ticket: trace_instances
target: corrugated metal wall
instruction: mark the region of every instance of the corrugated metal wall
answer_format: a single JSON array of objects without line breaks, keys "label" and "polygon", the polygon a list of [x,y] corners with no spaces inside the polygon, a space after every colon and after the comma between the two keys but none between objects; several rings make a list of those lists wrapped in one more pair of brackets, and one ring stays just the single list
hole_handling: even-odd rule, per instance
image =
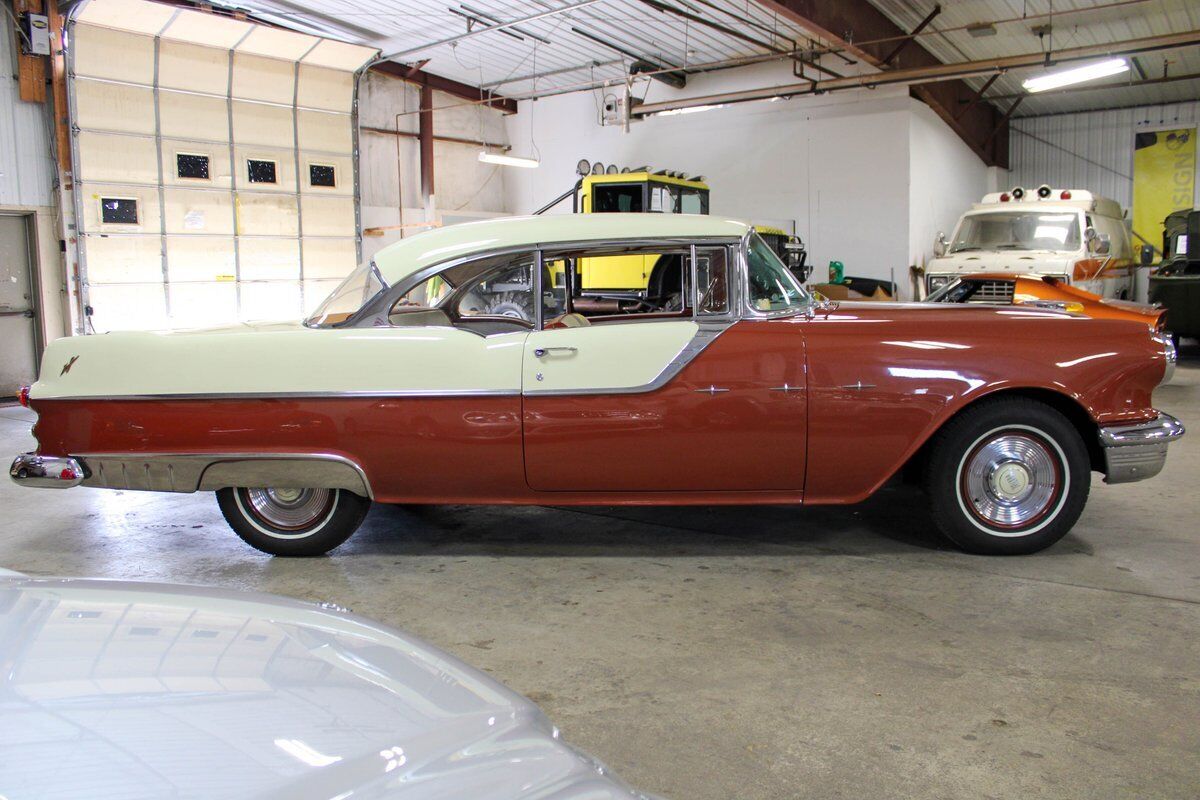
[{"label": "corrugated metal wall", "polygon": [[[5,80],[0,91],[0,205],[27,206],[50,206],[54,204],[52,175],[53,170],[48,139],[48,111],[44,104],[23,102],[19,98],[17,80]],[[0,40],[0,62],[9,75],[15,75],[17,44],[12,26],[5,23]]]},{"label": "corrugated metal wall", "polygon": [[1011,123],[1010,150],[1010,185],[1037,186],[1045,182],[1055,186],[1086,189],[1117,200],[1126,209],[1132,204],[1133,139],[1136,131],[1175,126],[1186,127],[1200,124],[1200,101],[1178,104],[1017,119]]}]

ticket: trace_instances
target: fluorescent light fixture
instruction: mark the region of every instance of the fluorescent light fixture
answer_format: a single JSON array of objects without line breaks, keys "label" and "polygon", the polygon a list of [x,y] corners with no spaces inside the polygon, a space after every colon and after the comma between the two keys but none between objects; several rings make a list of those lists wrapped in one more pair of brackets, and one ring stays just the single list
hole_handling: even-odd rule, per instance
[{"label": "fluorescent light fixture", "polygon": [[535,168],[539,166],[540,162],[536,159],[492,153],[481,151],[478,157],[479,162],[508,166],[527,168]]},{"label": "fluorescent light fixture", "polygon": [[1111,59],[1057,72],[1049,73],[1025,80],[1022,85],[1027,92],[1036,93],[1111,76],[1119,74],[1129,69],[1129,63],[1123,58]]},{"label": "fluorescent light fixture", "polygon": [[713,105],[702,105],[670,109],[654,113],[649,116],[667,116],[696,113],[715,109],[724,108],[725,104],[717,104]]}]

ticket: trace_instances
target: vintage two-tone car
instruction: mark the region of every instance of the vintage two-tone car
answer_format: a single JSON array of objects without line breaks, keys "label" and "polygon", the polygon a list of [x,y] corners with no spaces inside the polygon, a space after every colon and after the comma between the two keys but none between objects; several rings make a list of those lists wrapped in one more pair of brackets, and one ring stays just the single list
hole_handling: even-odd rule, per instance
[{"label": "vintage two-tone car", "polygon": [[[962,548],[981,553],[1028,553],[1053,544],[1075,524],[1087,500],[1092,470],[1117,483],[1152,477],[1163,467],[1168,442],[1184,433],[1180,422],[1152,407],[1151,392],[1173,370],[1174,348],[1145,325],[1034,308],[933,304],[833,303],[809,296],[774,252],[744,223],[706,216],[613,214],[502,219],[434,230],[386,247],[354,273],[303,323],[247,324],[207,331],[122,333],[61,339],[51,344],[26,402],[38,413],[36,453],[19,456],[11,467],[12,479],[27,486],[88,486],[182,492],[212,490],[233,529],[253,547],[279,555],[312,555],[337,547],[358,527],[370,503],[603,504],[843,504],[861,501],[899,473],[922,475],[937,528]],[[666,254],[674,268],[636,297],[626,292],[576,305],[580,258]]]},{"label": "vintage two-tone car", "polygon": [[327,603],[313,604],[270,595],[178,585],[97,580],[31,578],[0,569],[0,646],[5,674],[0,700],[0,796],[13,800],[186,798],[232,800],[410,800],[440,798],[483,800],[655,800],[628,787],[599,761],[569,745],[538,707],[487,675],[413,637]]}]

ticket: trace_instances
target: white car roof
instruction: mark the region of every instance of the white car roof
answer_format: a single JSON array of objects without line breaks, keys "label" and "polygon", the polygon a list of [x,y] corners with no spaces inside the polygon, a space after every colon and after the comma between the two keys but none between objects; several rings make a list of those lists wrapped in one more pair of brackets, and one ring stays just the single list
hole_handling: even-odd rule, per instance
[{"label": "white car roof", "polygon": [[603,240],[618,238],[741,237],[753,227],[748,223],[719,216],[653,213],[596,213],[582,214],[510,217],[460,224],[431,230],[402,240],[380,250],[373,258],[385,282],[391,285],[414,273],[439,263],[473,253],[505,248],[564,242]]},{"label": "white car roof", "polygon": [[0,748],[4,787],[23,797],[56,798],[106,797],[327,798],[338,796],[418,799],[457,797],[488,800],[551,796],[559,800],[613,800],[640,797],[565,743],[537,707],[484,674],[414,638],[339,609],[266,595],[176,585],[0,576],[0,652],[5,654],[4,692],[0,705],[5,723]]}]

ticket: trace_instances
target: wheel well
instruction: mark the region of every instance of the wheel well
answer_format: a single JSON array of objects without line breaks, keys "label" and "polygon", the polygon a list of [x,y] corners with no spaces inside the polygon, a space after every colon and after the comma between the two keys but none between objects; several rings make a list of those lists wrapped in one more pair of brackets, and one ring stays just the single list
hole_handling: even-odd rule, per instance
[{"label": "wheel well", "polygon": [[[1056,391],[1036,388],[1014,388],[997,391],[979,398],[964,406],[943,422],[939,429],[951,420],[979,404],[998,398],[1023,397],[1042,403],[1062,413],[1079,433],[1089,456],[1091,470],[1104,471],[1104,459],[1097,432],[1098,427],[1085,408],[1072,398]],[[936,430],[903,467],[903,473],[906,481],[915,481],[922,475],[932,442],[936,437]]]}]

